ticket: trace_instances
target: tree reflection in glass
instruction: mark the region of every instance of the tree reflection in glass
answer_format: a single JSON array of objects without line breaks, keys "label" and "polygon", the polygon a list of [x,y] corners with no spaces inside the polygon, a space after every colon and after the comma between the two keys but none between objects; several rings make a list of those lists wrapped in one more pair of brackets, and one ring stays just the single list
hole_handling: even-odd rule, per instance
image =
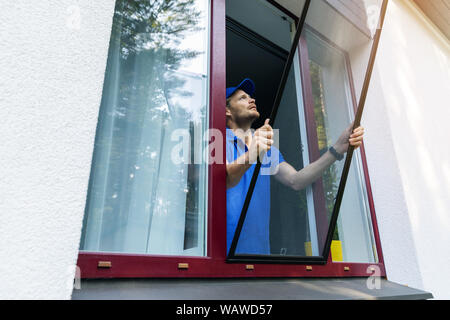
[{"label": "tree reflection in glass", "polygon": [[[203,237],[206,169],[204,165],[183,163],[175,164],[170,161],[171,151],[178,141],[174,141],[173,134],[176,129],[184,129],[194,136],[193,131],[203,132],[207,125],[206,97],[207,25],[207,0],[157,0],[153,1],[129,0],[118,0],[116,4],[96,140],[81,246],[81,250],[165,254],[181,254],[204,255]],[[190,141],[190,149],[205,149],[201,139]]]},{"label": "tree reflection in glass", "polygon": [[[324,89],[321,71],[322,73],[321,66],[313,61],[309,60],[311,82],[314,110],[314,115],[318,140],[318,147],[321,154],[325,153],[332,144],[333,143],[327,131],[327,121],[328,123],[327,110],[324,98]],[[326,207],[328,215],[328,219],[330,219],[334,208],[335,200],[338,190],[340,176],[337,174],[336,164],[333,164],[324,171],[322,177]],[[337,240],[339,239],[337,227],[334,233],[333,240]]]}]

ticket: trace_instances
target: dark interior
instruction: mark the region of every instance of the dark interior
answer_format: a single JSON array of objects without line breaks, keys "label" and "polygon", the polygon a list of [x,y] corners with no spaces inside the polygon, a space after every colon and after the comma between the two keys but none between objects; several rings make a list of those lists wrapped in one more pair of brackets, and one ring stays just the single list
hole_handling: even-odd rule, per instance
[{"label": "dark interior", "polygon": [[243,79],[248,78],[252,79],[255,83],[256,89],[254,96],[259,111],[261,115],[260,119],[255,122],[253,127],[256,129],[262,126],[265,119],[269,118],[278,87],[281,78],[288,52],[262,37],[231,18],[227,16],[226,31],[226,64],[227,74],[226,81],[227,87],[235,86],[240,83]]}]

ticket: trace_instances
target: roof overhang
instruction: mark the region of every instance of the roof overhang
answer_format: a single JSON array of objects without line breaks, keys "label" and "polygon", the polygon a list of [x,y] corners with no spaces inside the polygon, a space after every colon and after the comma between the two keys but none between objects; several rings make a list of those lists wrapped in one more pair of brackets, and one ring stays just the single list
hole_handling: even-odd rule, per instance
[{"label": "roof overhang", "polygon": [[423,12],[443,33],[450,40],[450,0],[413,0],[417,5]]}]

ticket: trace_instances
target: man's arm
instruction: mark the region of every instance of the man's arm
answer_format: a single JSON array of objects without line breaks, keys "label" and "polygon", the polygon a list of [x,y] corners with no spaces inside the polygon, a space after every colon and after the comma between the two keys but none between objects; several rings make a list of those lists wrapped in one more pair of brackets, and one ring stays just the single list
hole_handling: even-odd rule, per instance
[{"label": "man's arm", "polygon": [[231,164],[227,162],[226,167],[227,177],[226,181],[227,185],[227,189],[233,188],[234,187],[239,184],[239,182],[247,170],[253,165],[249,163],[249,157],[248,152],[247,152]]},{"label": "man's arm", "polygon": [[281,163],[278,167],[275,177],[278,181],[294,190],[298,191],[304,189],[309,185],[318,180],[322,175],[324,171],[336,161],[336,158],[328,150],[321,158],[300,170],[301,171],[296,171],[291,165],[286,162]]},{"label": "man's arm", "polygon": [[[322,176],[323,172],[337,160],[332,153],[328,151],[317,160],[299,171],[297,171],[289,164],[285,162],[281,163],[277,168],[277,172],[275,178],[280,182],[288,186],[297,191],[305,188],[316,181]],[[337,152],[344,154],[350,145],[356,149],[360,147],[362,143],[365,128],[359,127],[352,132],[353,123],[343,132],[334,146]]]}]

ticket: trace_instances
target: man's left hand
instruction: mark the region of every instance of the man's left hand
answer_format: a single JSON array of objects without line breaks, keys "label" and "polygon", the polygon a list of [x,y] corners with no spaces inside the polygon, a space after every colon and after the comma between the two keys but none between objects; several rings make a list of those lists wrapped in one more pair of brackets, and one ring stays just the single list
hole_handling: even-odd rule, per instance
[{"label": "man's left hand", "polygon": [[350,145],[355,148],[355,150],[359,148],[362,145],[364,133],[364,128],[360,126],[353,131],[353,134],[352,132],[353,124],[352,124],[343,132],[338,140],[334,146],[334,147],[338,153],[343,154],[347,152],[349,145]]}]

